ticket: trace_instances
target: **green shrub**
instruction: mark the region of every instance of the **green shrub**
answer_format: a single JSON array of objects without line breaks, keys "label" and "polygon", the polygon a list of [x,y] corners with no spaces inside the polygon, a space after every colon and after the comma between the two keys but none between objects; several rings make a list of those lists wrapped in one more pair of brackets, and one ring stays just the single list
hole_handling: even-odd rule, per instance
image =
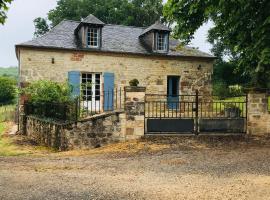
[{"label": "green shrub", "polygon": [[129,82],[130,86],[135,86],[135,87],[139,85],[139,81],[136,79],[134,79]]},{"label": "green shrub", "polygon": [[216,82],[218,83],[214,83],[213,86],[213,93],[214,95],[220,97],[218,98],[223,99],[229,96],[230,96],[230,91],[228,86],[223,82]]},{"label": "green shrub", "polygon": [[0,104],[8,104],[13,103],[16,97],[16,80],[12,78],[8,77],[0,77]]},{"label": "green shrub", "polygon": [[51,81],[45,80],[41,80],[39,81],[31,83],[28,87],[27,87],[22,90],[22,93],[28,96],[29,97],[29,101],[33,103],[64,103],[72,101],[71,96],[71,87],[66,83],[59,83]]},{"label": "green shrub", "polygon": [[229,86],[229,92],[230,96],[236,96],[234,97],[239,96],[243,96],[244,94],[242,86],[238,85],[231,85],[233,86]]}]

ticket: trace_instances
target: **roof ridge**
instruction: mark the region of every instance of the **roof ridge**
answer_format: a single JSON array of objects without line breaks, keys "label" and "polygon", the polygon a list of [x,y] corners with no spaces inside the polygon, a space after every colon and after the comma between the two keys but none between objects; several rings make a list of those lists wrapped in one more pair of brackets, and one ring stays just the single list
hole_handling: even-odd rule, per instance
[{"label": "roof ridge", "polygon": [[79,23],[82,21],[73,20],[67,19],[63,19],[59,24],[64,21],[67,21]]},{"label": "roof ridge", "polygon": [[105,24],[105,26],[119,26],[124,27],[135,28],[146,29],[147,27],[133,26],[126,25],[116,24]]}]

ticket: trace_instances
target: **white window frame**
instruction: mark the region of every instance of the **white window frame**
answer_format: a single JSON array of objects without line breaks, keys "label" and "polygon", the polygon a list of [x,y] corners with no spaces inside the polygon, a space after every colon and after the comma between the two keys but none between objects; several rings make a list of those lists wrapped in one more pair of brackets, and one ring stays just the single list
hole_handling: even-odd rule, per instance
[{"label": "white window frame", "polygon": [[[99,45],[100,41],[100,28],[91,27],[87,27],[86,32],[86,46],[90,48],[98,48],[100,44]],[[96,45],[90,43],[95,43],[96,41]],[[91,32],[93,32],[92,34],[91,36]],[[96,31],[96,35],[95,37],[95,33]]]},{"label": "white window frame", "polygon": [[[156,36],[156,51],[159,52],[167,52],[168,50],[168,34],[166,33],[158,33],[157,31]],[[161,35],[162,37],[162,38],[160,37]]]},{"label": "white window frame", "polygon": [[[81,86],[81,95],[82,99],[81,103],[85,109],[87,109],[93,111],[102,111],[102,103],[103,99],[102,90],[103,81],[102,77],[102,73],[98,72],[81,72],[81,82],[80,80]],[[85,87],[82,87],[83,82],[89,83],[88,87],[84,88]]]}]

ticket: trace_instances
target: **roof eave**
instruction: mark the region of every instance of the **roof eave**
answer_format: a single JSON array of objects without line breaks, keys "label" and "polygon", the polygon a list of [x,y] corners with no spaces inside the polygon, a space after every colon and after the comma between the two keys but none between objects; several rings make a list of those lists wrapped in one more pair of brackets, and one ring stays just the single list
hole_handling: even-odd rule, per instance
[{"label": "roof eave", "polygon": [[144,53],[126,52],[112,51],[96,49],[78,48],[64,48],[60,47],[44,46],[40,46],[28,45],[18,44],[20,45],[15,45],[16,51],[20,48],[26,48],[43,49],[62,50],[73,51],[77,51],[92,52],[111,53],[121,54],[125,54],[145,56],[156,56],[160,57],[177,58],[198,58],[208,60],[214,60],[218,57],[212,56],[204,56],[186,55],[168,55],[167,53],[161,54],[163,53],[156,53],[154,52]]}]

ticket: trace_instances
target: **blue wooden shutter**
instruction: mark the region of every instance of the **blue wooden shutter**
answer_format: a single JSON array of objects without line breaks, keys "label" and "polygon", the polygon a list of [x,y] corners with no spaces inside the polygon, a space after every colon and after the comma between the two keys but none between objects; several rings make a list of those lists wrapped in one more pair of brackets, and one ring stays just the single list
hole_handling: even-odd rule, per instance
[{"label": "blue wooden shutter", "polygon": [[112,73],[105,72],[103,78],[104,76],[104,110],[107,111],[112,111],[114,108],[114,79],[114,74]]},{"label": "blue wooden shutter", "polygon": [[72,97],[75,98],[80,96],[80,71],[72,71],[68,72],[68,82],[72,89]]}]

